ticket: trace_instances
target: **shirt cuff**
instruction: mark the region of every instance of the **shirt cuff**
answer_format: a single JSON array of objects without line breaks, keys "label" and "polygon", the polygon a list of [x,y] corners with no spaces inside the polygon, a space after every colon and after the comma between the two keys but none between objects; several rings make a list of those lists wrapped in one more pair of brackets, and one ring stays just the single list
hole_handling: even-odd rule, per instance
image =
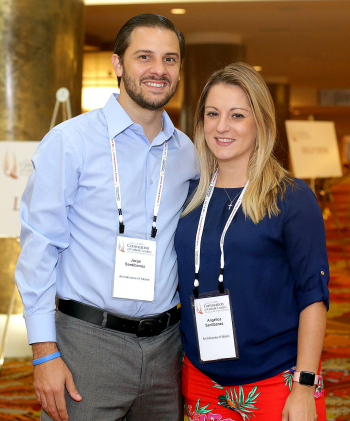
[{"label": "shirt cuff", "polygon": [[300,298],[298,303],[299,311],[300,312],[310,305],[316,302],[324,302],[327,308],[327,312],[329,309],[329,296],[326,294],[321,292],[317,293],[313,292],[308,292],[310,293],[306,293]]},{"label": "shirt cuff", "polygon": [[47,313],[28,316],[28,314],[25,319],[26,323],[28,338],[28,343],[31,344],[41,342],[56,342],[55,312],[51,313]]}]

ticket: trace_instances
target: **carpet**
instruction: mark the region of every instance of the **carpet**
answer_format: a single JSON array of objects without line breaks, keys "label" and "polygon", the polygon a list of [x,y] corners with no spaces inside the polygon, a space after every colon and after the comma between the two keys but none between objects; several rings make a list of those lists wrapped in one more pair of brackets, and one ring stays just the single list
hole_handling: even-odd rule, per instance
[{"label": "carpet", "polygon": [[33,386],[32,365],[31,361],[26,360],[18,361],[6,361],[6,359],[1,371],[0,382],[0,421],[38,421],[40,418],[40,406],[36,399]]}]

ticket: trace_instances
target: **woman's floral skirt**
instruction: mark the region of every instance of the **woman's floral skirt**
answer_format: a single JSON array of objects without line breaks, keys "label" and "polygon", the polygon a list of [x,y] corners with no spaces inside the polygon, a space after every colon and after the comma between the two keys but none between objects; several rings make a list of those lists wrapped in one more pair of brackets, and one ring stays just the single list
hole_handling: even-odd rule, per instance
[{"label": "woman's floral skirt", "polygon": [[[183,376],[182,383],[183,393],[185,400],[185,408],[190,421],[281,421],[282,413],[286,399],[292,389],[293,377],[295,366],[274,377],[251,384],[247,384],[240,386],[222,386],[216,383],[192,365],[188,358],[185,355],[183,365]],[[318,416],[317,421],[326,421],[326,410],[324,397],[322,376],[320,376],[319,383],[316,387],[315,392],[316,407]]]}]

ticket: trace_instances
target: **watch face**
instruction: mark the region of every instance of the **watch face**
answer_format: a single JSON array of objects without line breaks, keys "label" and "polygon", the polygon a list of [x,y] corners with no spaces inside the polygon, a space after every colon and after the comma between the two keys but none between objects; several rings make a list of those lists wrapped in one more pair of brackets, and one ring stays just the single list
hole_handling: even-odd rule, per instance
[{"label": "watch face", "polygon": [[300,376],[299,383],[305,385],[309,386],[313,386],[314,385],[315,377],[315,373],[307,372],[303,372],[303,370],[300,374]]}]

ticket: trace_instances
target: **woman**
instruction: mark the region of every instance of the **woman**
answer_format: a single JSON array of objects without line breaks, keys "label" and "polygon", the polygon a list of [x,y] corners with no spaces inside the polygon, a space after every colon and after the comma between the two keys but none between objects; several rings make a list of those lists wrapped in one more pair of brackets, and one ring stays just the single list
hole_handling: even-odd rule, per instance
[{"label": "woman", "polygon": [[180,291],[182,307],[181,331],[185,356],[183,370],[183,392],[189,419],[199,421],[213,420],[304,421],[326,420],[324,397],[322,393],[322,376],[318,377],[320,360],[324,337],[329,294],[327,287],[329,273],[322,215],[315,197],[304,181],[291,178],[272,155],[276,137],[276,127],[273,103],[267,87],[260,75],[247,64],[237,62],[211,75],[199,100],[195,122],[195,141],[201,161],[201,178],[191,186],[190,198],[179,224],[175,241],[178,256]]}]

